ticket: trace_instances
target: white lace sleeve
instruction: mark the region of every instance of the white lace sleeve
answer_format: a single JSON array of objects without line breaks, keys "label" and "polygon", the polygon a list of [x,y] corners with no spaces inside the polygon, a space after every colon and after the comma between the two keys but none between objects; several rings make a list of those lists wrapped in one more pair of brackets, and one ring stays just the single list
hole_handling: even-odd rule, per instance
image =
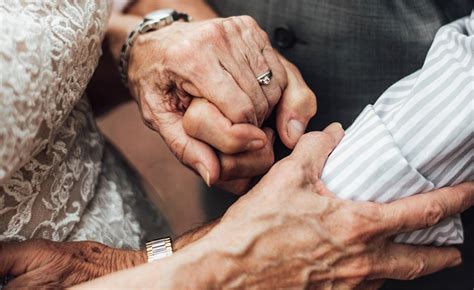
[{"label": "white lace sleeve", "polygon": [[79,100],[96,66],[100,52],[98,48],[108,17],[110,1],[91,0],[87,1],[54,1],[50,0],[38,1],[0,1],[0,69],[1,73],[0,96],[0,185],[4,184],[14,172],[44,148]]}]

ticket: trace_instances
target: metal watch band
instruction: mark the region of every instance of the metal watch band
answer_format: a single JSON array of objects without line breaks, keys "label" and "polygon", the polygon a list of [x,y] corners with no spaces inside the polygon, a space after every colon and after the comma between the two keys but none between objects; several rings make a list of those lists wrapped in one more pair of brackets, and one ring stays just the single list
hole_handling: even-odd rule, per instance
[{"label": "metal watch band", "polygon": [[167,257],[172,255],[173,254],[172,245],[172,241],[170,237],[166,237],[166,238],[159,239],[147,242],[146,247],[148,263]]},{"label": "metal watch band", "polygon": [[188,22],[192,19],[190,16],[184,13],[180,13],[174,10],[170,9],[165,9],[157,11],[148,14],[150,15],[160,13],[169,14],[165,17],[155,19],[145,16],[145,20],[129,33],[127,39],[121,49],[119,64],[119,71],[121,79],[124,85],[128,88],[128,64],[130,52],[135,40],[138,35],[157,30],[161,28],[172,24],[173,22],[181,20]]}]

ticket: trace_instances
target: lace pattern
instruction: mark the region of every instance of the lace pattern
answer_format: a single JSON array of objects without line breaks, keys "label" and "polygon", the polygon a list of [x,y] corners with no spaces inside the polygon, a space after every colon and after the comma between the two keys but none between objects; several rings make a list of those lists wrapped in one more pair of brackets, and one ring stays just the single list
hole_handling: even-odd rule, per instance
[{"label": "lace pattern", "polygon": [[102,168],[94,196],[81,217],[80,221],[75,227],[67,239],[71,241],[84,240],[94,240],[110,246],[122,248],[139,249],[147,241],[158,237],[169,236],[171,231],[165,220],[151,202],[147,199],[143,189],[139,185],[138,179],[135,174],[115,150],[110,145],[106,144],[102,164]]},{"label": "lace pattern", "polygon": [[86,86],[98,62],[101,52],[101,42],[109,14],[110,2],[97,0],[48,0],[42,1],[9,0],[0,2],[0,44],[0,68],[2,72],[0,98],[0,240],[12,239],[23,240],[35,237],[56,240],[64,240],[79,221],[85,207],[93,195],[100,171],[103,152],[103,140],[96,127],[84,93]]}]

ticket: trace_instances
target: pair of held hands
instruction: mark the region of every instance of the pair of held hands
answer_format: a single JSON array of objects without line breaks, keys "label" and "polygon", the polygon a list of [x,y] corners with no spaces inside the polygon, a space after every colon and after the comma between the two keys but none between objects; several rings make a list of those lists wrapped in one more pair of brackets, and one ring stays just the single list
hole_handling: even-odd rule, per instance
[{"label": "pair of held hands", "polygon": [[[431,226],[448,216],[461,212],[474,204],[474,186],[472,182],[423,194],[386,204],[359,202],[337,199],[319,179],[327,157],[344,135],[341,127],[334,123],[322,132],[312,132],[302,136],[291,155],[274,165],[256,186],[233,205],[218,222],[199,229],[178,239],[175,244],[176,253],[172,257],[83,284],[83,289],[102,288],[193,289],[254,288],[258,289],[293,288],[328,289],[377,289],[386,278],[411,279],[460,264],[462,258],[456,248],[403,245],[392,242],[394,235]],[[9,274],[17,277],[6,287],[67,287],[146,262],[144,251],[117,250],[93,242],[59,243],[35,240],[22,243],[0,243],[0,276]]]},{"label": "pair of held hands", "polygon": [[[176,254],[155,264],[165,263],[170,273],[147,275],[144,266],[114,275],[117,287],[152,288],[169,278],[167,288],[245,288],[377,289],[385,278],[410,279],[461,263],[460,253],[453,248],[420,247],[392,243],[392,237],[397,234],[434,225],[443,218],[461,212],[474,204],[474,186],[472,182],[411,197],[388,204],[340,200],[327,190],[319,178],[327,157],[345,134],[339,125],[333,124],[323,132],[309,133],[301,137],[308,122],[316,110],[315,96],[304,83],[297,69],[275,53],[266,36],[250,17],[235,17],[194,23],[176,23],[169,27],[139,37],[132,51],[129,69],[130,88],[140,106],[145,122],[161,134],[171,149],[181,161],[201,174],[208,184],[218,184],[234,192],[245,192],[251,178],[269,171],[257,185],[230,208],[220,221],[187,234],[176,241]],[[144,251],[117,250],[93,242],[61,243],[34,241],[0,244],[0,276],[8,274],[17,277],[6,287],[30,286],[67,287],[146,262]],[[295,149],[291,155],[273,166],[272,130],[258,128],[275,107],[277,111],[277,131],[284,144]],[[269,69],[273,71],[274,77],[269,86],[259,86],[255,77]],[[140,277],[140,285],[129,285],[131,276]],[[92,283],[89,287],[105,285]]]},{"label": "pair of held hands", "polygon": [[[276,128],[281,139],[287,147],[293,148],[309,122],[316,112],[316,97],[305,83],[297,68],[282,57],[273,49],[266,34],[251,17],[242,16],[191,23],[175,23],[170,27],[140,36],[132,49],[129,64],[129,86],[132,94],[138,102],[145,124],[161,134],[169,147],[182,163],[192,168],[201,175],[208,185],[215,184],[235,193],[243,193],[249,189],[250,178],[266,173],[274,162],[273,146],[274,132],[269,128],[259,128],[276,108]],[[256,77],[270,70],[274,75],[269,85],[260,86]]]}]

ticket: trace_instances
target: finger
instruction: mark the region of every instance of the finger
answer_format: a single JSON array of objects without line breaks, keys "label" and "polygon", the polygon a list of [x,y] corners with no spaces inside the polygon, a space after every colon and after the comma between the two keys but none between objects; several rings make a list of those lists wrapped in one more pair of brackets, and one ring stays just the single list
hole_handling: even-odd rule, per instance
[{"label": "finger", "polygon": [[267,138],[264,132],[256,126],[248,124],[237,124],[233,125],[217,108],[217,107],[206,100],[201,98],[194,98],[187,110],[183,118],[183,126],[186,133],[190,136],[208,144],[220,151],[227,154],[232,154],[242,152],[248,150],[258,150],[264,147],[267,142]]},{"label": "finger", "polygon": [[223,66],[234,78],[236,82],[250,98],[254,106],[258,121],[258,125],[262,124],[268,113],[269,105],[263,91],[259,84],[251,66],[256,65],[263,68],[266,72],[269,68],[259,48],[250,44],[243,40],[242,32],[251,30],[247,27],[240,27],[236,20],[238,17],[232,17],[224,20],[223,24],[227,39],[231,42],[218,56]]},{"label": "finger", "polygon": [[47,269],[43,269],[39,268],[21,275],[8,282],[8,283],[3,290],[16,289],[60,289],[64,287],[71,286],[73,285],[61,285],[61,281],[57,281],[58,277],[50,275],[49,273],[46,276],[45,271],[49,272]]},{"label": "finger", "polygon": [[269,71],[272,71],[272,78],[270,84],[261,86],[267,100],[269,108],[266,118],[270,115],[275,106],[279,102],[282,93],[285,89],[287,85],[287,76],[286,71],[272,46],[267,34],[261,29],[256,21],[251,16],[241,16],[235,17],[235,21],[239,23],[243,27],[249,27],[253,29],[242,29],[242,39],[251,49],[245,54],[250,66],[256,78]]},{"label": "finger", "polygon": [[282,95],[281,99],[277,107],[276,125],[281,141],[289,148],[294,148],[299,138],[303,135],[310,120],[316,113],[317,107],[315,94],[311,90],[304,81],[300,73],[296,67],[281,57],[281,61],[286,69],[288,78],[288,84]]},{"label": "finger", "polygon": [[325,163],[328,156],[341,140],[344,134],[344,131],[339,123],[333,123],[322,132],[311,132],[304,135],[300,139],[290,157],[296,159],[303,165],[310,165],[320,173]]},{"label": "finger", "polygon": [[376,277],[371,278],[385,278],[407,280],[413,279],[439,271],[443,269],[459,265],[462,261],[460,251],[452,247],[447,248],[437,247],[417,246],[405,245],[393,243],[389,247],[386,252],[387,254],[379,260],[380,262],[378,266],[380,269],[376,271]]},{"label": "finger", "polygon": [[381,288],[384,283],[384,279],[380,279],[378,280],[364,281],[362,284],[357,286],[354,290],[376,290],[380,288]]},{"label": "finger", "polygon": [[232,193],[236,195],[242,195],[249,191],[252,187],[254,183],[252,178],[245,178],[241,179],[237,179],[229,181],[219,181],[214,185],[228,192]]},{"label": "finger", "polygon": [[267,135],[267,139],[269,140],[262,149],[258,150],[250,151],[232,155],[220,154],[220,161],[221,171],[220,180],[227,181],[235,179],[250,178],[265,174],[270,169],[274,162],[273,143],[275,138],[273,131],[269,128],[265,128],[264,130]]},{"label": "finger", "polygon": [[218,158],[212,148],[208,145],[187,135],[183,127],[183,117],[180,111],[170,110],[169,106],[162,100],[173,97],[168,95],[162,96],[155,94],[161,90],[157,88],[148,88],[143,94],[143,98],[139,99],[139,107],[143,120],[146,125],[160,134],[167,145],[180,162],[194,170],[200,175],[209,186],[219,178],[220,171]]},{"label": "finger", "polygon": [[[197,55],[189,55],[189,53],[183,53],[174,61],[181,61],[182,65],[173,67],[173,73],[182,77],[182,80],[177,81],[178,87],[193,96],[205,98],[217,106],[222,113],[230,120],[234,123],[249,123],[257,125],[257,119],[254,105],[249,95],[243,91],[230,71],[226,70],[230,67],[239,67],[235,62],[223,62],[222,58],[229,55],[228,51],[229,45],[226,40],[225,31],[221,22],[212,22],[202,25],[206,25],[205,29],[201,27],[207,34],[210,42],[208,49],[205,49]],[[190,57],[195,61],[189,62]],[[222,67],[225,64],[227,68]],[[195,51],[191,49],[188,51]]]},{"label": "finger", "polygon": [[[160,121],[155,123],[149,124],[152,128],[159,132],[170,149],[180,162],[191,168],[201,176],[208,186],[210,186],[218,180],[220,173],[219,161],[216,154],[212,148],[207,144],[189,136],[184,130],[182,116],[176,113],[164,113],[161,117]],[[160,128],[154,128],[156,125]]]},{"label": "finger", "polygon": [[445,218],[464,211],[474,205],[474,182],[467,182],[462,184],[451,187],[447,187],[430,192],[419,194],[390,203],[382,205],[382,211],[384,218],[381,224],[383,230],[387,235],[391,235],[426,228],[436,224]]}]

